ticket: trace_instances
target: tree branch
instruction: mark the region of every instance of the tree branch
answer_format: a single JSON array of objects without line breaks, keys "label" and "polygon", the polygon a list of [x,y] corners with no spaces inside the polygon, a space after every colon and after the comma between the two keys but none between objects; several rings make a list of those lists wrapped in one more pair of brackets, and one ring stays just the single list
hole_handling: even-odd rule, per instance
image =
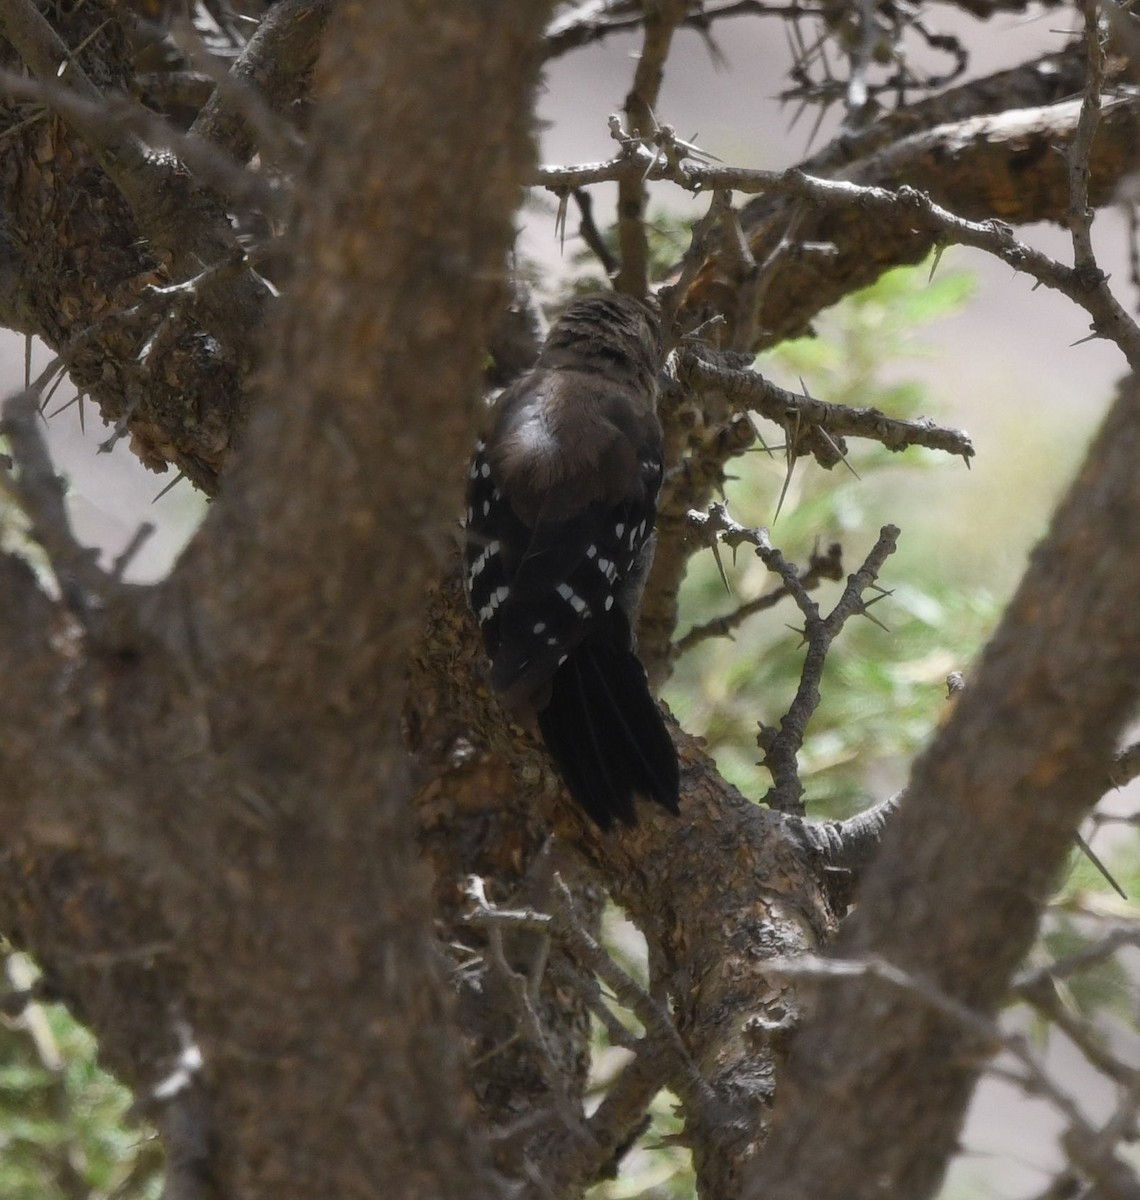
[{"label": "tree branch", "polygon": [[800,835],[813,852],[818,855],[824,867],[847,873],[851,876],[849,893],[878,853],[888,823],[897,811],[903,796],[901,792],[843,821],[801,822],[798,827]]},{"label": "tree branch", "polygon": [[[367,1196],[380,1178],[400,1193],[490,1195],[495,1189],[464,1105],[456,1033],[436,962],[427,880],[412,847],[409,768],[399,732],[408,654],[428,587],[446,555],[462,482],[453,465],[470,444],[474,398],[491,315],[505,296],[503,270],[522,173],[532,160],[530,102],[546,5],[531,1],[507,6],[431,5],[345,6],[329,32],[316,128],[299,192],[297,288],[264,361],[267,405],[225,492],[179,569],[162,587],[129,591],[141,631],[134,644],[106,653],[46,604],[48,620],[22,635],[37,651],[0,646],[4,666],[31,666],[0,698],[0,757],[20,778],[2,792],[7,853],[0,857],[0,924],[71,982],[78,934],[129,939],[149,916],[173,947],[156,972],[182,999],[208,1094],[210,1177],[225,1194]],[[103,966],[89,1015],[112,1062],[133,1064],[132,1083],[154,1083],[163,1020],[102,1002],[129,996]],[[100,913],[80,893],[91,880],[122,880]],[[411,103],[422,141],[410,142],[400,124]],[[41,870],[57,889],[27,898]],[[150,981],[136,992],[171,1003]],[[394,148],[381,158],[361,151],[376,143]],[[385,70],[376,70],[376,46],[386,46]]]},{"label": "tree branch", "polygon": [[[207,205],[201,195],[195,196],[181,184],[174,164],[145,155],[135,140],[123,134],[116,124],[102,121],[99,114],[106,96],[89,78],[67,46],[29,0],[5,0],[0,9],[0,30],[42,84],[57,85],[62,78],[76,99],[67,117],[95,152],[101,166],[126,200],[139,224],[160,254],[170,255],[175,276],[188,277],[198,273],[203,265],[231,255],[237,245],[221,205]],[[245,299],[256,308],[265,293],[247,279]]]},{"label": "tree branch", "polygon": [[[711,1195],[733,1195],[739,1170],[761,1145],[774,1088],[774,1066],[796,1017],[792,990],[771,985],[764,970],[768,954],[793,956],[827,938],[833,918],[818,877],[818,860],[782,817],[746,800],[721,778],[694,738],[673,729],[682,767],[682,814],[680,820],[643,805],[636,829],[600,835],[563,794],[549,761],[532,735],[514,725],[489,693],[482,651],[456,578],[433,596],[409,686],[409,708],[405,716],[411,745],[429,780],[418,799],[424,841],[444,890],[473,856],[510,881],[517,871],[515,847],[527,848],[532,826],[545,839],[553,822],[562,855],[584,858],[645,935],[672,1003],[674,1022],[698,1071],[716,1096],[721,1115],[712,1123],[687,1110],[687,1139],[693,1147],[700,1184]],[[764,951],[756,953],[761,929]],[[714,872],[699,866],[715,861]]]},{"label": "tree branch", "polygon": [[[957,1031],[978,1057],[1002,1050],[1015,1062],[1017,1070],[1000,1072],[1027,1093],[1042,1095],[1067,1123],[1062,1142],[1073,1163],[1080,1168],[1106,1200],[1140,1200],[1140,1178],[1116,1151],[1122,1135],[1134,1127],[1140,1095],[1135,1085],[1139,1077],[1133,1073],[1115,1114],[1100,1129],[1092,1124],[1073,1095],[1057,1083],[1028,1038],[1022,1033],[1005,1033],[992,1018],[967,1006],[928,978],[903,971],[890,962],[872,954],[859,959],[826,959],[806,957],[796,962],[775,965],[774,971],[799,979],[815,979],[830,989],[842,981],[859,980],[882,996],[884,991],[900,994],[916,1005],[931,1011]],[[799,1185],[791,1181],[792,1190]]]},{"label": "tree branch", "polygon": [[332,8],[332,0],[282,0],[268,10],[231,70],[225,83],[219,83],[191,126],[190,134],[222,149],[236,162],[247,163],[267,122],[261,107],[278,118],[300,99],[316,59],[322,33]]},{"label": "tree branch", "polygon": [[[631,139],[649,140],[657,131],[656,107],[666,62],[676,27],[686,14],[688,0],[650,0],[643,12],[644,31],[642,48],[637,60],[633,81],[625,102],[626,134]],[[644,227],[644,219],[647,194],[643,179],[626,172],[618,181],[618,236],[621,265],[615,281],[616,290],[629,295],[644,296],[648,289],[648,243]]]},{"label": "tree branch", "polygon": [[895,551],[899,528],[888,525],[881,530],[879,539],[858,571],[849,577],[848,584],[832,611],[824,618],[799,581],[794,568],[769,541],[765,530],[756,551],[767,567],[784,581],[805,618],[804,638],[807,646],[800,682],[795,697],[781,721],[779,730],[762,728],[757,741],[763,753],[762,763],[771,773],[773,785],[764,799],[775,810],[800,816],[804,813],[802,784],[799,779],[797,757],[804,740],[807,725],[820,701],[819,689],[827,653],[848,619],[856,615],[865,615],[870,604],[863,599],[863,593],[874,585],[887,557]]},{"label": "tree branch", "polygon": [[[1140,579],[1140,481],[1133,466],[1140,451],[1140,381],[1128,379],[988,648],[971,686],[913,770],[906,803],[888,828],[882,851],[863,882],[859,909],[840,939],[840,953],[878,956],[988,1019],[1006,995],[1014,969],[1028,948],[1054,879],[1069,851],[1073,830],[1099,796],[1103,768],[1137,702],[1140,676],[1140,631],[1130,616]],[[865,981],[854,980],[825,992],[796,1044],[771,1141],[747,1193],[773,1200],[858,1200],[889,1190],[918,1199],[931,1193],[940,1180],[981,1062],[977,1040],[954,1022],[901,994],[889,997]],[[819,1087],[844,1103],[819,1106]],[[887,1133],[904,1122],[911,1134],[904,1140]],[[846,1166],[855,1160],[862,1165],[856,1180]]]},{"label": "tree branch", "polygon": [[[169,156],[147,155],[133,133],[108,118],[103,92],[121,96],[130,90],[130,68],[117,17],[108,16],[101,0],[51,14],[68,36],[59,38],[23,0],[14,0],[0,15],[17,26],[19,44],[45,76],[9,80],[25,94],[71,106],[91,145],[58,120],[28,120],[29,105],[4,107],[6,153],[52,165],[48,171],[10,173],[5,179],[3,199],[9,243],[15,256],[15,304],[29,326],[63,357],[78,389],[95,397],[105,418],[130,436],[132,447],[147,467],[163,471],[171,461],[194,482],[212,493],[229,449],[243,427],[247,409],[243,387],[268,290],[239,249],[221,201]],[[141,302],[149,285],[170,286],[172,278],[179,284],[200,279],[202,288],[169,297],[165,306]],[[154,127],[156,119],[131,104],[119,104],[132,120]],[[219,165],[225,156],[193,139],[209,164]],[[123,199],[125,192],[146,209],[136,214]],[[67,65],[61,82],[55,76],[60,53]],[[61,250],[70,266],[59,270]],[[67,52],[65,40],[80,48]]]},{"label": "tree branch", "polygon": [[[938,425],[929,418],[902,419],[891,417],[874,408],[860,409],[831,404],[778,387],[756,370],[743,369],[696,346],[687,346],[678,354],[676,370],[681,385],[699,395],[712,390],[724,396],[736,412],[751,411],[782,426],[793,458],[808,452],[826,460],[820,465],[835,466],[837,442],[847,436],[865,438],[879,443],[895,453],[916,445],[958,456],[967,461],[975,455],[972,441],[963,431]],[[828,442],[817,437],[820,429],[831,436]]]},{"label": "tree branch", "polygon": [[[154,156],[143,154],[140,142],[178,155],[184,167],[239,208],[280,213],[284,200],[275,185],[259,173],[243,167],[219,148],[179,130],[166,120],[124,95],[101,94],[89,99],[54,83],[6,71],[0,73],[0,89],[8,98],[44,103],[70,123],[90,142],[92,130],[100,140],[94,147],[113,163],[118,163],[120,146],[125,144],[139,151],[138,171],[147,182],[137,182],[120,171],[110,176],[149,235],[158,232],[160,249],[173,251],[173,245],[160,227],[152,225],[158,203],[165,203],[156,190],[162,186],[161,169],[154,165]],[[228,243],[231,258],[238,249],[236,242]],[[185,230],[176,235],[181,242]],[[180,245],[179,256],[185,258]]]},{"label": "tree branch", "polygon": [[97,565],[97,551],[81,546],[74,537],[63,500],[65,492],[63,481],[53,470],[40,429],[39,388],[32,388],[6,403],[0,413],[0,435],[8,437],[18,472],[14,483],[7,483],[0,474],[0,490],[8,490],[30,520],[30,534],[46,552],[65,602],[76,615],[83,618],[100,603],[106,578]]},{"label": "tree branch", "polygon": [[[644,21],[643,8],[634,0],[622,0],[599,3],[588,0],[552,23],[546,34],[546,57],[551,59],[614,35],[639,29]],[[825,6],[817,9],[802,3],[787,4],[762,0],[705,0],[698,10],[687,15],[680,25],[708,34],[715,21],[742,16],[776,18],[782,20],[829,16]],[[1022,12],[1028,7],[1027,0],[963,0],[956,6],[977,17],[986,18],[1002,11]],[[1050,4],[1057,4],[1060,0],[1050,0]]]},{"label": "tree branch", "polygon": [[[672,658],[676,659],[703,641],[719,637],[731,637],[732,632],[752,616],[773,607],[792,594],[787,585],[782,583],[774,589],[740,605],[730,613],[693,627],[674,643]],[[842,561],[840,544],[834,542],[825,554],[813,552],[807,567],[798,572],[798,581],[804,591],[810,593],[825,579],[836,581],[842,578]]]},{"label": "tree branch", "polygon": [[[801,333],[814,313],[873,280],[889,267],[920,261],[939,244],[963,244],[985,250],[1078,303],[1091,314],[1096,332],[1120,345],[1130,363],[1140,361],[1140,343],[1127,316],[1115,301],[1089,285],[1087,276],[1023,245],[998,218],[1025,223],[1042,220],[1066,221],[1069,207],[1068,169],[1061,150],[1075,135],[1082,103],[1064,101],[1045,108],[970,119],[910,136],[846,168],[844,180],[826,180],[796,169],[780,172],[703,165],[644,150],[602,163],[570,168],[543,167],[534,181],[555,191],[634,176],[671,180],[691,190],[728,189],[765,195],[742,209],[741,220],[755,260],[765,259],[787,229],[787,202],[807,200],[818,214],[801,222],[797,232],[805,242],[834,244],[837,253],[820,263],[814,256],[786,258],[773,299],[760,310],[758,347]],[[1090,162],[1092,204],[1106,204],[1119,180],[1140,164],[1134,98],[1121,98],[1102,115]],[[735,255],[714,258],[694,283],[684,309],[693,323],[716,312],[732,319],[738,282]]]}]

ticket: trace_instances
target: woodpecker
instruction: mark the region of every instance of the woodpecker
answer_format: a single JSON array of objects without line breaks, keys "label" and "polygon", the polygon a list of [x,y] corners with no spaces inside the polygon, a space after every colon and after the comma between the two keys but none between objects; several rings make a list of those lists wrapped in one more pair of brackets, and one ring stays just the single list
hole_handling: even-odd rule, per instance
[{"label": "woodpecker", "polygon": [[635,794],[655,801],[671,812],[678,813],[679,773],[676,751],[654,699],[635,647],[636,613],[654,552],[656,503],[663,475],[662,431],[656,409],[662,352],[660,320],[651,304],[610,293],[590,295],[572,304],[552,327],[534,368],[504,391],[493,408],[488,438],[478,443],[469,476],[465,545],[465,588],[491,664],[491,684],[509,708],[535,713],[542,738],[573,798],[600,828],[636,823]]}]

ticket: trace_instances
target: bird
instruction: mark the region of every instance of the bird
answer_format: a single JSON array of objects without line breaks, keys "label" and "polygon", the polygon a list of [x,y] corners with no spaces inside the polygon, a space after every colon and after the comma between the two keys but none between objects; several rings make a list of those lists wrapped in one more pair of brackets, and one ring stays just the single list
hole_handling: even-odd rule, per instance
[{"label": "bird", "polygon": [[601,830],[637,823],[637,795],[679,814],[679,765],[675,748],[636,651],[637,612],[653,557],[657,499],[664,473],[662,426],[657,413],[658,379],[663,354],[661,324],[655,301],[597,292],[571,303],[551,328],[533,368],[502,392],[491,410],[487,437],[477,442],[468,478],[464,557],[464,586],[490,662],[490,683],[508,710],[535,714],[540,735],[573,799]]}]

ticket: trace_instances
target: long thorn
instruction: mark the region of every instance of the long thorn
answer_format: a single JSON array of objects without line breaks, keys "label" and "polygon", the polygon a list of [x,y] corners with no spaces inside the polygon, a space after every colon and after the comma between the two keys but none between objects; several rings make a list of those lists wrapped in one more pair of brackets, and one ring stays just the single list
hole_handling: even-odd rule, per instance
[{"label": "long thorn", "polygon": [[1127,901],[1129,897],[1101,860],[1095,853],[1079,832],[1074,832],[1074,840],[1079,848],[1098,871],[1120,897]]},{"label": "long thorn", "polygon": [[152,504],[156,503],[182,481],[186,478],[184,472],[180,472],[171,483],[167,485],[155,496],[151,502]]}]

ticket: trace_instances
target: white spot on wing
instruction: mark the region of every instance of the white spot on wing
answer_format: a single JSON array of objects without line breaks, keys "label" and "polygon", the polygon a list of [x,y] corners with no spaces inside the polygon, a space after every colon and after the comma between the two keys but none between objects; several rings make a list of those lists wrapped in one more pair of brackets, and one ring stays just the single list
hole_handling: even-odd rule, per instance
[{"label": "white spot on wing", "polygon": [[557,592],[560,597],[570,604],[576,613],[589,615],[589,608],[587,602],[574,591],[572,587],[566,583],[558,584]]},{"label": "white spot on wing", "polygon": [[498,540],[494,540],[486,546],[480,556],[472,565],[470,571],[470,579],[473,581],[486,567],[490,559],[497,555],[502,546]]},{"label": "white spot on wing", "polygon": [[498,608],[509,595],[509,588],[505,586],[499,586],[489,597],[487,603],[477,612],[477,619],[480,625],[484,624],[494,615]]}]

